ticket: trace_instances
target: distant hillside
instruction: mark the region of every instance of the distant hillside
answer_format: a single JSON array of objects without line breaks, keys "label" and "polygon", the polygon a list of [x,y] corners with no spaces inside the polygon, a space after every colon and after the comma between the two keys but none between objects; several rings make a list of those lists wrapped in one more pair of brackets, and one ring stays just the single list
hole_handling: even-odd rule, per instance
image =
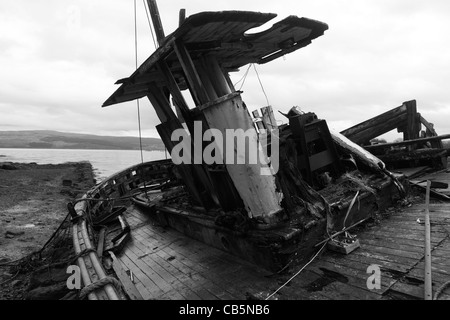
[{"label": "distant hillside", "polygon": [[[68,133],[53,131],[42,131],[0,131],[0,148],[32,148],[55,149],[93,149],[116,150],[139,150],[139,139],[136,137],[126,137],[104,136]],[[142,138],[142,145],[144,150],[164,150],[164,145],[160,139],[156,138]]]}]

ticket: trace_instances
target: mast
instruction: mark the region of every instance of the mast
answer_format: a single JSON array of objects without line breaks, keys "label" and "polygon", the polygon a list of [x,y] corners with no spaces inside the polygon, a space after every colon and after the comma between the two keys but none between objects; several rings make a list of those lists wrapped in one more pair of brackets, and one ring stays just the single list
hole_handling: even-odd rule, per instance
[{"label": "mast", "polygon": [[156,0],[147,0],[148,5],[152,22],[154,27],[159,47],[161,45],[165,38],[165,36],[159,12],[157,5]]}]

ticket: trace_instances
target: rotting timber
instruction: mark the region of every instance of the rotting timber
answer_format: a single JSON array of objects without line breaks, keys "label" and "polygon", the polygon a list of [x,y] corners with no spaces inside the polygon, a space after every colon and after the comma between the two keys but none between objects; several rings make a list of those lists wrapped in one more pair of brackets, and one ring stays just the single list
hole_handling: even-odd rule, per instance
[{"label": "rotting timber", "polygon": [[[130,200],[139,207],[145,209],[159,224],[179,231],[188,236],[247,260],[256,265],[274,271],[282,270],[295,259],[301,261],[309,258],[316,249],[315,245],[330,234],[360,222],[405,195],[405,177],[389,172],[384,162],[342,134],[330,132],[325,121],[312,112],[305,113],[293,107],[286,115],[290,123],[277,127],[270,105],[261,108],[262,116],[256,110],[251,116],[246,105],[230,80],[229,73],[250,63],[266,63],[306,46],[329,29],[326,24],[318,21],[290,16],[263,32],[247,35],[245,31],[262,25],[276,16],[272,14],[231,11],[227,12],[203,12],[181,20],[180,28],[165,38],[160,30],[159,48],[129,77],[116,82],[121,85],[105,102],[103,107],[145,97],[149,99],[161,122],[156,128],[170,153],[177,142],[170,140],[175,129],[187,128],[191,136],[204,133],[195,132],[194,121],[201,121],[203,130],[214,128],[222,133],[227,129],[254,130],[256,136],[263,132],[278,133],[279,155],[279,171],[260,176],[261,164],[185,164],[175,165],[169,160],[139,164],[116,174],[105,180],[90,191],[71,208],[74,224],[74,241],[85,286],[103,280],[104,287],[96,287],[89,291],[89,299],[116,299],[121,297],[102,269],[102,250],[95,252],[92,240],[106,251],[119,252],[132,230],[127,223],[125,214],[132,206]],[[189,91],[195,106],[189,106],[182,93],[183,89]],[[148,245],[144,237],[139,236],[141,249]],[[265,163],[270,163],[271,149],[269,144]],[[106,234],[99,231],[104,227],[115,230]],[[105,252],[103,262],[109,261]],[[356,199],[359,205],[353,206]]]},{"label": "rotting timber", "polygon": [[[381,159],[386,164],[389,169],[398,169],[425,166],[434,168],[436,170],[447,168],[447,162],[448,150],[443,147],[442,139],[450,139],[448,134],[439,136],[434,129],[434,125],[426,120],[417,110],[417,104],[415,100],[411,100],[405,102],[400,106],[365,121],[341,132],[344,135],[356,143],[362,145],[366,149]],[[393,130],[403,133],[403,141],[390,143],[383,143],[371,144],[371,140]]]}]

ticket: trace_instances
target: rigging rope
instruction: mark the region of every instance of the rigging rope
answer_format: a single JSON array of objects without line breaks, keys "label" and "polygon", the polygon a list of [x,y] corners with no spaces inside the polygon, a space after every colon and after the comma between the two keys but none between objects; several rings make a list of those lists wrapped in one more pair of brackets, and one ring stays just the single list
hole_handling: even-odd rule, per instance
[{"label": "rigging rope", "polygon": [[306,268],[309,264],[313,262],[313,261],[319,254],[322,251],[326,244],[326,242],[325,242],[315,255],[311,258],[311,260],[307,263],[295,274],[288,280],[276,290],[266,298],[264,299],[267,300],[268,300],[273,296],[280,290],[284,287],[291,281]]},{"label": "rigging rope", "polygon": [[247,69],[245,73],[241,79],[234,84],[234,86],[235,86],[242,81],[244,82],[242,83],[240,88],[239,89],[240,92],[244,84],[249,71],[249,68],[250,70],[252,64],[250,64]]},{"label": "rigging rope", "polygon": [[143,1],[144,6],[146,13],[147,19],[151,33],[153,41],[155,47],[155,51],[156,50],[158,46],[156,42],[153,30],[150,19],[148,10],[146,5],[146,1],[144,0]]},{"label": "rigging rope", "polygon": [[256,66],[254,63],[253,66],[257,76],[259,82],[262,90],[265,96],[267,102],[267,106],[270,106],[270,104],[266,93],[263,85],[259,76],[259,74],[256,68]]},{"label": "rigging rope", "polygon": [[243,87],[249,71],[252,66],[253,66],[254,69],[258,80],[264,95],[268,106],[270,105],[269,100],[264,87],[261,80],[258,72],[254,63],[250,63],[245,73],[241,79],[234,84],[234,86],[235,86],[242,81],[242,83],[239,89],[240,92],[242,88]]},{"label": "rigging rope", "polygon": [[[135,44],[135,65],[136,71],[138,68],[138,49],[137,28],[137,15],[136,4],[136,0],[134,0],[134,24]],[[142,140],[141,127],[140,110],[139,99],[136,99],[137,103],[138,126],[139,128],[139,140],[140,148],[141,162],[144,163],[143,157]]]}]

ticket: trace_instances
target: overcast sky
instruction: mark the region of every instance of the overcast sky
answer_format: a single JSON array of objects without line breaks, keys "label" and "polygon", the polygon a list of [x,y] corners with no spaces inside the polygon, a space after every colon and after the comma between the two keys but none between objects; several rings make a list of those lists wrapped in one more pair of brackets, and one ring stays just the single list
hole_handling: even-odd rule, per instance
[{"label": "overcast sky", "polygon": [[[257,68],[269,100],[274,109],[286,112],[293,106],[299,106],[302,110],[315,112],[321,119],[326,119],[330,127],[339,131],[400,105],[405,101],[416,99],[419,112],[430,122],[434,123],[438,134],[450,133],[450,13],[450,0],[343,0],[279,1],[258,0],[175,1],[159,0],[158,4],[166,35],[177,27],[179,9],[185,8],[188,15],[203,11],[246,10],[278,13],[277,17],[269,25],[289,15],[294,15],[319,20],[329,25],[329,30],[306,47],[266,65],[258,65]],[[138,129],[136,103],[125,103],[105,108],[100,106],[116,89],[115,81],[130,75],[134,69],[134,17],[132,0],[79,0],[75,1],[61,0],[30,1],[20,0],[1,0],[0,6],[0,130],[51,130],[108,135],[135,135]],[[153,43],[142,0],[137,0],[138,34],[138,56],[140,65],[154,50]],[[243,87],[243,98],[251,111],[268,104],[252,68]],[[155,113],[147,100],[141,99],[141,106],[143,136],[157,136],[154,126],[159,123]],[[241,73],[232,74],[232,81],[238,81],[246,68],[242,68]],[[281,123],[287,120],[277,113],[276,117]],[[398,134],[387,136],[394,139]]]}]

